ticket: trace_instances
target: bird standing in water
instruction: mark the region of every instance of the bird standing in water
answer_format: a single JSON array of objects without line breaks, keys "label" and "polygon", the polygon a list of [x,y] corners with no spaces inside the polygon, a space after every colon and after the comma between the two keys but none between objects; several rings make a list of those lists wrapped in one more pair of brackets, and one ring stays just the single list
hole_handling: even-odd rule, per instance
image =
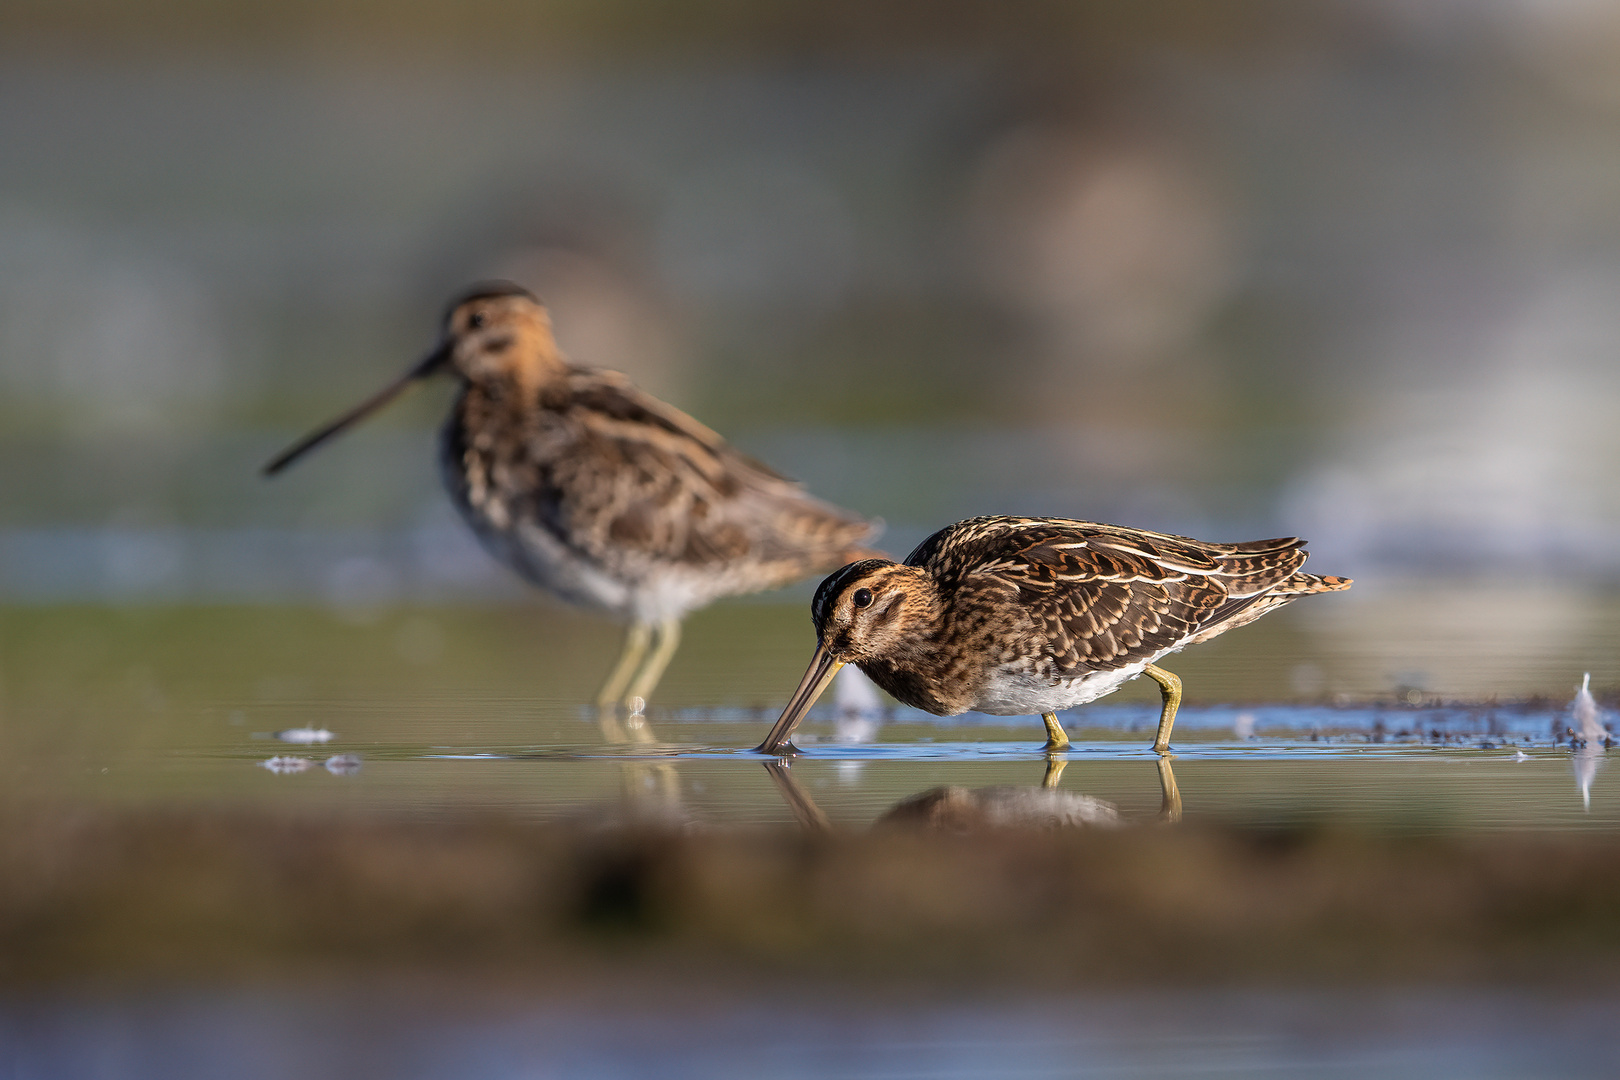
[{"label": "bird standing in water", "polygon": [[979,517],[956,523],[931,535],[902,563],[873,558],[846,565],[821,582],[811,606],[818,642],[810,668],[758,752],[792,754],[791,733],[841,666],[852,662],[901,703],[941,716],[976,710],[996,715],[1042,714],[1051,752],[1069,746],[1055,711],[1096,700],[1143,673],[1159,683],[1163,706],[1153,749],[1165,753],[1181,695],[1180,679],[1154,663],[1167,654],[1208,640],[1306,594],[1347,589],[1350,579],[1303,574],[1304,541],[1294,538],[1218,544],[1123,527],[1059,518]]},{"label": "bird standing in water", "polygon": [[873,522],[807,495],[800,486],[733,449],[720,436],[684,413],[636,388],[620,373],[571,365],[558,351],[545,306],[519,285],[495,283],[475,288],[450,307],[439,344],[409,372],[360,405],[301,440],[264,466],[272,476],[312,449],[387,403],[418,381],[443,372],[457,378],[461,389],[442,432],[440,455],[443,478],[453,501],[488,551],[527,580],[569,602],[620,618],[629,624],[622,654],[601,688],[597,704],[606,707],[622,702],[634,711],[655,687],[678,645],[682,616],[720,597],[770,589],[873,553],[861,546],[878,531]]}]

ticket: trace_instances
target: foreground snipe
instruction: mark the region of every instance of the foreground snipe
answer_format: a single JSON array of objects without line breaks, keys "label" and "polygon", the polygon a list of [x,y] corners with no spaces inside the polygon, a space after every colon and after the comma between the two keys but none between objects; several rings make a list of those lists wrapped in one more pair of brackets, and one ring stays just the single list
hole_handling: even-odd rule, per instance
[{"label": "foreground snipe", "polygon": [[1166,751],[1181,692],[1179,678],[1153,664],[1158,658],[1251,621],[1299,596],[1348,588],[1350,579],[1303,574],[1304,540],[1286,538],[1227,545],[1085,521],[1045,518],[979,517],[954,524],[928,537],[902,564],[876,558],[854,562],[833,573],[819,587],[811,607],[819,641],[810,668],[759,752],[791,753],[790,734],[842,664],[853,663],[901,702],[936,715],[955,715],[972,709],[996,715],[1043,714],[1050,751],[1069,745],[1055,711],[1095,700],[1144,672],[1159,684],[1164,704],[1153,749]]},{"label": "foreground snipe", "polygon": [[799,486],[733,449],[720,436],[674,407],[640,391],[619,373],[570,365],[558,351],[545,307],[516,284],[496,283],[477,288],[451,306],[438,345],[407,374],[355,408],[292,446],[264,467],[269,475],[387,403],[416,381],[444,372],[459,380],[462,388],[443,430],[440,455],[444,481],[458,509],[489,551],[529,581],[573,603],[618,617],[629,624],[623,652],[597,697],[603,707],[648,696],[677,648],[681,617],[717,598],[773,588],[869,554],[861,545],[877,531],[872,523],[805,494]]}]

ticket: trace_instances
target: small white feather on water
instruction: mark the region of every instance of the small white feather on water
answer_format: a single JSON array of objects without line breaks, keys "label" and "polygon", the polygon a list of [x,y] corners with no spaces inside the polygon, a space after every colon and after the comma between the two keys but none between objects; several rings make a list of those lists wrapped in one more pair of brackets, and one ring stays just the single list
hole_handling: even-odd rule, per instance
[{"label": "small white feather on water", "polygon": [[260,763],[262,767],[276,774],[286,774],[303,772],[310,767],[311,763],[310,759],[297,756],[286,755],[272,757]]},{"label": "small white feather on water", "polygon": [[334,733],[323,728],[302,727],[274,732],[274,738],[284,742],[298,744],[311,744],[328,742],[334,738]]},{"label": "small white feather on water", "polygon": [[851,663],[841,670],[834,685],[835,721],[835,741],[842,743],[867,743],[873,740],[882,722],[883,706],[877,687],[855,666]]},{"label": "small white feather on water", "polygon": [[1582,795],[1585,811],[1590,811],[1590,788],[1606,748],[1607,732],[1602,721],[1602,712],[1590,690],[1590,672],[1584,676],[1571,707],[1574,735],[1577,745],[1572,766]]},{"label": "small white feather on water", "polygon": [[1251,712],[1242,712],[1233,717],[1233,730],[1235,737],[1241,740],[1253,739],[1256,725],[1256,716]]}]

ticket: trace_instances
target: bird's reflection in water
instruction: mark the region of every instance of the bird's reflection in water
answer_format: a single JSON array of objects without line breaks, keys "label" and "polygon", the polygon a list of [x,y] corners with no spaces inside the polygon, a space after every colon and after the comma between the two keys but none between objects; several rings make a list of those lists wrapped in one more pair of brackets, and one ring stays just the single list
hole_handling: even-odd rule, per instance
[{"label": "bird's reflection in water", "polygon": [[[977,788],[949,785],[935,787],[900,801],[874,822],[874,827],[918,827],[956,832],[1004,828],[1041,829],[1080,828],[1111,828],[1132,824],[1113,804],[1099,798],[1062,789],[1059,782],[1070,761],[1067,754],[1047,754],[1041,785],[999,785]],[[613,816],[619,823],[684,828],[695,823],[684,802],[675,761],[639,758],[622,762],[622,802]],[[802,829],[820,834],[833,831],[832,822],[795,778],[789,758],[766,761],[763,766]],[[606,745],[656,752],[662,745],[641,709],[634,708],[623,718],[614,707],[598,709],[598,722]],[[1155,763],[1161,794],[1161,806],[1154,821],[1173,824],[1182,818],[1182,803],[1172,764],[1174,754],[1159,754]]]},{"label": "bird's reflection in water", "polygon": [[[693,818],[683,801],[679,775],[673,760],[639,757],[620,763],[622,790],[621,801],[607,816],[613,824],[675,828],[685,828],[693,824]],[[635,698],[625,714],[617,704],[599,705],[595,711],[605,746],[632,748],[639,753],[675,755],[676,747],[663,744],[645,717],[643,700]]]},{"label": "bird's reflection in water", "polygon": [[1603,722],[1602,711],[1590,689],[1590,674],[1586,673],[1571,706],[1570,740],[1573,751],[1572,766],[1586,811],[1590,811],[1590,789],[1598,769],[1603,762],[1611,737]]},{"label": "bird's reflection in water", "polygon": [[[999,785],[975,789],[954,785],[935,787],[903,800],[877,819],[873,827],[916,827],[962,832],[1007,828],[1038,829],[1081,828],[1111,828],[1131,824],[1113,804],[1094,797],[1061,789],[1058,783],[1068,763],[1065,755],[1048,755],[1041,786]],[[763,765],[800,826],[810,832],[827,832],[833,829],[829,819],[794,777],[789,759],[776,759]],[[1173,755],[1159,755],[1156,765],[1161,791],[1161,806],[1154,820],[1161,823],[1179,822],[1183,805],[1172,766]]]},{"label": "bird's reflection in water", "polygon": [[1575,750],[1572,759],[1572,767],[1583,802],[1583,810],[1590,812],[1591,787],[1599,766],[1603,763],[1605,751],[1601,743],[1586,745]]},{"label": "bird's reflection in water", "polygon": [[583,824],[602,827],[684,831],[701,824],[684,803],[679,775],[673,762],[637,759],[620,762],[621,796],[612,802],[579,807],[574,819]]},{"label": "bird's reflection in water", "polygon": [[1161,788],[1161,807],[1156,819],[1160,824],[1177,824],[1182,818],[1182,800],[1171,763],[1176,755],[1168,754],[1159,754],[1156,764]]},{"label": "bird's reflection in water", "polygon": [[825,833],[833,830],[831,822],[809,794],[792,775],[789,759],[776,759],[763,764],[777,790],[792,812],[799,825],[807,831],[814,833]]},{"label": "bird's reflection in water", "polygon": [[[597,705],[595,713],[605,746],[634,749],[639,757],[622,762],[622,801],[610,816],[616,821],[639,825],[687,827],[697,823],[683,802],[679,773],[675,760],[649,760],[641,755],[678,754],[677,748],[662,741],[646,718],[644,700],[634,697],[625,708],[615,702]],[[884,711],[876,688],[859,669],[852,666],[840,673],[836,685],[838,711],[835,720],[835,741],[839,743],[870,743],[881,725]],[[806,796],[800,806],[784,791],[799,820],[815,822],[807,827],[822,829],[831,828],[825,816]]]}]

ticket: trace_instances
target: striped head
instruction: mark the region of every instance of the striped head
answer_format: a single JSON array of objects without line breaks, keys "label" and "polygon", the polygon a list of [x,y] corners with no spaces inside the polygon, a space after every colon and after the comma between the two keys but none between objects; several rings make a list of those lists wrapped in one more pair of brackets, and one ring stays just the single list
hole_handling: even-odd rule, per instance
[{"label": "striped head", "polygon": [[818,639],[817,647],[804,677],[774,727],[756,750],[771,754],[795,753],[789,740],[796,727],[844,664],[896,657],[908,652],[916,638],[913,628],[934,622],[939,592],[932,578],[923,569],[882,559],[868,559],[846,565],[821,582],[811,606]]},{"label": "striped head", "polygon": [[846,565],[825,579],[818,588],[812,603],[812,617],[820,644],[841,662],[858,662],[904,652],[912,629],[919,621],[928,621],[938,597],[938,589],[930,576],[919,568],[883,559],[868,559]]},{"label": "striped head", "polygon": [[522,287],[505,281],[478,285],[451,304],[444,318],[441,337],[430,352],[401,376],[358,405],[298,441],[267,464],[262,471],[273,476],[310,451],[380,409],[418,382],[449,371],[472,384],[499,380],[534,389],[567,369],[555,345],[548,313],[538,299]]},{"label": "striped head", "polygon": [[441,341],[442,362],[461,377],[475,383],[507,378],[528,386],[539,385],[565,367],[557,348],[547,309],[530,291],[509,282],[494,282],[475,287],[450,306],[445,316]]}]

